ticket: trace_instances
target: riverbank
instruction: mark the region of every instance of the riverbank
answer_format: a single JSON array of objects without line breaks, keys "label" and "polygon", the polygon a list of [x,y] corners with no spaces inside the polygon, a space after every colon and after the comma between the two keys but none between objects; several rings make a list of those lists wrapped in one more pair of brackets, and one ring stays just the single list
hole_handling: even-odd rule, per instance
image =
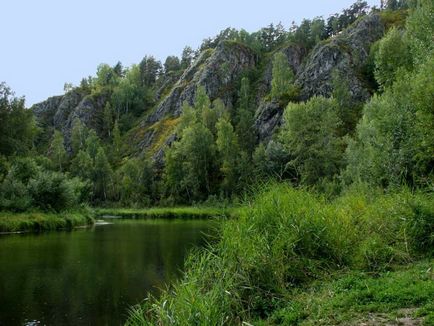
[{"label": "riverbank", "polygon": [[0,233],[27,232],[34,232],[69,229],[91,225],[94,223],[93,215],[90,211],[76,212],[48,213],[44,212],[34,212],[18,213],[1,211],[0,214]]},{"label": "riverbank", "polygon": [[430,300],[434,293],[433,287],[428,285],[434,279],[434,198],[432,193],[414,192],[404,188],[391,194],[364,186],[353,187],[337,198],[330,200],[305,190],[297,190],[281,183],[267,187],[258,194],[250,206],[237,211],[237,219],[229,219],[223,223],[219,241],[200,252],[193,253],[186,262],[184,278],[158,297],[145,300],[144,305],[134,307],[127,325],[175,324],[180,325],[279,325],[309,325],[352,324],[381,325],[380,319],[409,318],[430,323],[434,317],[430,313]]},{"label": "riverbank", "polygon": [[102,218],[114,218],[118,217],[125,218],[156,218],[173,219],[177,218],[184,219],[206,219],[220,217],[229,217],[234,210],[233,208],[226,208],[199,206],[195,206],[191,207],[161,207],[141,209],[125,208],[99,208],[95,209],[96,215]]},{"label": "riverbank", "polygon": [[258,322],[253,325],[390,325],[434,325],[434,304],[431,300],[434,296],[434,259],[427,259],[402,266],[396,266],[387,271],[376,273],[357,271],[350,271],[335,273],[315,282],[308,287],[294,290],[290,301],[274,312],[267,319],[266,323]]}]

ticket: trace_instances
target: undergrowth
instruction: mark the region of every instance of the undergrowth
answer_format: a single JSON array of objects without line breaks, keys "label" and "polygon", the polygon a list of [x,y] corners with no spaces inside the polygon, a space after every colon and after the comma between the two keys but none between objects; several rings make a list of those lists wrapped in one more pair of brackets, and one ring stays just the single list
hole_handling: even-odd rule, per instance
[{"label": "undergrowth", "polygon": [[297,289],[304,288],[337,272],[352,271],[366,275],[377,276],[433,254],[434,240],[434,202],[432,194],[414,193],[406,189],[387,194],[374,190],[361,187],[350,190],[338,198],[331,201],[303,190],[297,190],[282,184],[275,184],[261,191],[250,206],[238,210],[238,219],[226,221],[222,229],[220,241],[204,250],[190,255],[185,267],[186,272],[182,280],[162,293],[159,298],[148,297],[141,306],[133,307],[127,325],[236,325],[244,322],[274,320],[283,310],[283,316]]}]

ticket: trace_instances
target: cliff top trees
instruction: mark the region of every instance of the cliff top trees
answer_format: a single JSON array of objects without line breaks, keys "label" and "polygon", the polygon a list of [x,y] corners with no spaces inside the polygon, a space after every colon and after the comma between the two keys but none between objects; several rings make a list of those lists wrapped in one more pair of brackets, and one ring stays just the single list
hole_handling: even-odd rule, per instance
[{"label": "cliff top trees", "polygon": [[274,99],[288,102],[287,101],[297,96],[298,94],[296,86],[294,84],[294,74],[292,70],[284,53],[278,52],[274,55],[273,62],[272,74],[271,97]]}]

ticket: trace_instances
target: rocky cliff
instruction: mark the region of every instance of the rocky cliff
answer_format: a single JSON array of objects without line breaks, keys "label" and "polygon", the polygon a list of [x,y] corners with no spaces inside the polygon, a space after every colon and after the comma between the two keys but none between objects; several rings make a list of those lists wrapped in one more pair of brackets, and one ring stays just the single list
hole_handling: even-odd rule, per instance
[{"label": "rocky cliff", "polygon": [[374,14],[365,17],[356,22],[353,26],[328,40],[317,45],[310,54],[297,76],[297,82],[302,88],[302,98],[306,99],[314,95],[330,96],[333,90],[332,83],[332,77],[334,70],[343,74],[347,80],[353,97],[360,100],[366,100],[370,95],[365,85],[365,81],[361,73],[368,57],[371,45],[382,37],[384,33],[384,25],[381,20],[379,15]]},{"label": "rocky cliff", "polygon": [[[371,94],[366,79],[362,72],[369,56],[371,45],[384,35],[385,27],[378,14],[371,14],[360,19],[347,29],[332,38],[320,43],[308,54],[296,47],[291,45],[281,51],[286,55],[296,77],[296,82],[301,90],[301,100],[306,100],[315,95],[330,96],[333,91],[333,75],[336,71],[344,76],[348,83],[352,97],[358,101],[365,101]],[[275,129],[280,125],[283,109],[277,102],[259,100],[257,105],[256,122],[260,140],[267,140],[271,138]],[[261,86],[260,93],[268,93],[271,88],[271,66],[266,71]]]},{"label": "rocky cliff", "polygon": [[103,96],[94,97],[75,91],[71,91],[62,96],[55,96],[50,98],[43,102],[36,104],[31,108],[34,113],[39,125],[46,129],[50,129],[54,128],[61,131],[65,137],[65,144],[68,150],[70,150],[70,136],[73,122],[75,118],[79,119],[88,127],[96,130],[100,130],[103,109],[105,104],[105,97]]},{"label": "rocky cliff", "polygon": [[[169,144],[176,138],[174,132],[184,101],[193,104],[198,85],[203,86],[211,100],[221,98],[227,106],[232,107],[237,100],[239,83],[242,76],[255,69],[260,72],[259,79],[252,82],[256,96],[256,125],[260,141],[267,141],[280,124],[283,108],[280,103],[267,101],[265,96],[270,93],[272,76],[271,54],[262,59],[249,47],[234,41],[222,41],[216,48],[204,50],[176,82],[172,81],[157,92],[157,104],[151,109],[147,109],[141,119],[125,138],[129,145],[135,148],[130,153],[150,151],[158,161],[162,159],[164,147]],[[347,78],[352,96],[359,100],[365,100],[371,95],[362,71],[368,57],[371,45],[384,35],[384,26],[379,16],[373,13],[360,19],[346,30],[319,44],[309,53],[301,47],[291,44],[282,47],[278,50],[284,53],[296,77],[296,82],[301,90],[300,99],[305,100],[314,95],[330,96],[333,90],[332,82],[334,71],[339,71]],[[71,132],[72,122],[76,117],[89,127],[97,129],[100,125],[105,100],[103,96],[96,97],[86,96],[74,90],[62,96],[56,96],[36,105],[32,108],[39,122],[44,126],[51,126],[64,132],[67,144]]]}]

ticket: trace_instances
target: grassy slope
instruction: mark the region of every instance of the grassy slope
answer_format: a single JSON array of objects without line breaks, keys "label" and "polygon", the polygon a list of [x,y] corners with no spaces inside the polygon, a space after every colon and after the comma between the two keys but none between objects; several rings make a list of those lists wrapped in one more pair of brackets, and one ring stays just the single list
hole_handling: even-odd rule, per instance
[{"label": "grassy slope", "polygon": [[376,274],[357,271],[352,271],[331,275],[326,279],[316,282],[307,288],[294,291],[292,298],[285,306],[278,310],[267,320],[252,324],[259,325],[273,325],[277,324],[292,325],[381,325],[392,324],[413,325],[417,324],[434,325],[434,259],[428,259],[402,266],[396,266],[393,270]]},{"label": "grassy slope", "polygon": [[66,229],[93,224],[93,216],[88,212],[74,212],[52,213],[31,212],[27,213],[22,213],[0,212],[0,232],[15,232],[38,231],[42,231]]},{"label": "grassy slope", "polygon": [[[415,193],[405,190],[390,194],[384,194],[369,188],[354,189],[336,200],[329,201],[303,190],[296,190],[284,185],[274,185],[259,194],[252,205],[237,212],[239,219],[226,221],[222,228],[220,241],[199,253],[192,254],[186,264],[184,278],[158,298],[150,298],[141,306],[134,307],[128,325],[189,325],[294,324],[336,324],[339,320],[355,322],[360,318],[369,320],[368,308],[378,313],[398,314],[400,308],[421,309],[410,312],[421,314],[424,308],[428,312],[427,298],[432,298],[431,273],[423,274],[423,270],[428,270],[432,260],[417,264],[413,262],[434,256],[434,200],[432,194]],[[327,278],[331,280],[318,287]],[[337,295],[330,297],[331,291]]]}]

